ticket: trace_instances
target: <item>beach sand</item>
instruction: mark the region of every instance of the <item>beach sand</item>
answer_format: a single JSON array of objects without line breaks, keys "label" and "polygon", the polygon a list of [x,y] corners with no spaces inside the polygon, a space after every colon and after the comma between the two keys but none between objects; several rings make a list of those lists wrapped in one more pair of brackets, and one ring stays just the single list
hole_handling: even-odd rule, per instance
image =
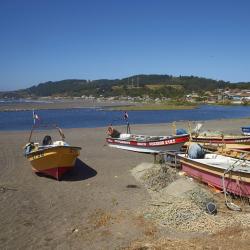
[{"label": "beach sand", "polygon": [[[60,181],[45,177],[40,177],[32,173],[30,163],[24,158],[22,148],[28,140],[29,131],[0,132],[0,221],[1,225],[0,236],[0,249],[7,249],[132,249],[181,249],[196,248],[203,249],[206,245],[210,249],[232,249],[236,246],[247,249],[250,238],[249,230],[229,230],[215,236],[204,236],[195,240],[188,234],[171,236],[171,232],[159,227],[152,221],[145,220],[142,214],[148,203],[150,196],[146,189],[131,175],[130,170],[142,162],[153,162],[153,156],[135,153],[111,148],[105,145],[106,128],[95,128],[93,129],[65,129],[66,141],[72,145],[82,147],[81,154],[74,169],[70,172]],[[249,125],[250,121],[246,119],[238,119],[234,120],[205,121],[204,129],[213,129],[240,133],[240,126]],[[132,125],[132,133],[159,135],[171,133],[172,127],[170,123],[153,125]],[[133,242],[141,242],[145,241],[151,243],[156,241],[161,237],[170,237],[164,244],[164,248],[150,248],[150,244],[145,248],[133,248]],[[187,128],[187,122],[177,122],[177,128]],[[40,131],[34,135],[35,139],[41,140],[44,132]],[[56,132],[53,132],[51,137],[55,138]],[[118,129],[125,131],[124,126]],[[237,242],[240,237],[241,245]]]}]

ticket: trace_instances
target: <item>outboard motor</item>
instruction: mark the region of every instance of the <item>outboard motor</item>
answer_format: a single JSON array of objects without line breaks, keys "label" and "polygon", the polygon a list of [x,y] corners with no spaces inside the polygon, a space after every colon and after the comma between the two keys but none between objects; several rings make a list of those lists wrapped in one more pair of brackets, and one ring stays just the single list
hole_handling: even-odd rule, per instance
[{"label": "outboard motor", "polygon": [[29,142],[31,143],[27,143],[24,148],[24,154],[25,156],[29,154],[35,147],[33,142]]},{"label": "outboard motor", "polygon": [[43,140],[42,144],[44,145],[42,146],[51,145],[52,145],[52,141],[51,136],[47,135],[46,135]]}]

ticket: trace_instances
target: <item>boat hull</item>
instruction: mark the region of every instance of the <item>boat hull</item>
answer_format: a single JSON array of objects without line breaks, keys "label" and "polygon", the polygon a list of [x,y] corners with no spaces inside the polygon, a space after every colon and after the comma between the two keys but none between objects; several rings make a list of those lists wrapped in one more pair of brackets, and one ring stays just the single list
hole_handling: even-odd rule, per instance
[{"label": "boat hull", "polygon": [[50,176],[58,180],[60,180],[65,173],[72,169],[73,166],[68,166],[70,167],[60,167],[54,168],[43,170],[38,170],[32,167],[32,169],[35,173],[40,174],[40,173],[47,176]]},{"label": "boat hull", "polygon": [[[198,163],[191,159],[181,157],[180,160],[182,169],[187,175],[216,188],[223,190],[223,177],[224,169],[218,169],[202,163]],[[250,197],[250,173],[239,173],[231,172],[225,175],[224,184],[227,192],[246,197]]]},{"label": "boat hull", "polygon": [[234,144],[232,143],[228,144],[224,144],[220,143],[216,144],[205,143],[199,142],[199,144],[205,148],[206,148],[212,151],[217,151],[218,147],[222,147],[229,150],[237,150],[246,151],[250,151],[250,144]]},{"label": "boat hull", "polygon": [[218,144],[250,144],[250,136],[226,136],[222,137],[220,136],[199,136],[197,137],[192,137],[191,141],[194,142],[201,143]]},{"label": "boat hull", "polygon": [[116,138],[106,138],[106,141],[110,147],[119,148],[117,149],[122,149],[135,152],[146,153],[156,154],[161,152],[170,151],[180,151],[181,147],[189,140],[189,136],[185,136],[165,139],[164,140],[147,142],[143,142],[133,141],[123,140]]},{"label": "boat hull", "polygon": [[32,166],[33,171],[47,175],[51,176],[59,180],[65,172],[69,171],[75,165],[76,159],[79,154],[80,150],[81,149],[77,147],[63,146],[57,146],[59,147],[54,147],[48,148],[41,150],[35,151],[28,154],[27,157],[30,162]]}]

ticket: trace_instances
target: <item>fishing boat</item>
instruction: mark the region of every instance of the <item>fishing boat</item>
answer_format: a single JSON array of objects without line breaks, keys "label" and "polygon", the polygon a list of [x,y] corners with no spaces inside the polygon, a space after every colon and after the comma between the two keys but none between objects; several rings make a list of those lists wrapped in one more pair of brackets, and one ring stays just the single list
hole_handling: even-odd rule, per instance
[{"label": "fishing boat", "polygon": [[51,176],[58,180],[61,180],[62,175],[74,167],[76,160],[80,153],[81,148],[79,147],[71,146],[65,142],[65,137],[60,128],[56,127],[59,132],[61,139],[53,142],[51,136],[47,135],[44,138],[41,144],[38,142],[32,142],[31,138],[34,128],[32,128],[28,143],[24,147],[25,151],[24,153],[25,157],[29,160],[32,166],[33,171],[37,173],[41,173],[46,175]]},{"label": "fishing boat", "polygon": [[[233,150],[246,151],[250,152],[250,144],[243,144],[237,143],[239,144],[227,143],[217,143],[203,142],[199,142],[200,145],[205,148],[212,151],[217,151],[219,147],[220,148],[224,148],[228,150]],[[188,147],[188,143],[184,145],[187,147]],[[194,141],[192,140],[192,142],[196,142]]]},{"label": "fishing boat", "polygon": [[205,133],[193,136],[192,136],[191,140],[194,142],[202,143],[219,144],[250,144],[250,134],[249,136],[241,135],[230,135],[224,134],[218,135],[212,134]]},{"label": "fishing boat", "polygon": [[108,146],[120,149],[137,152],[144,153],[157,154],[161,152],[170,151],[180,151],[181,147],[189,140],[189,135],[185,133],[185,134],[176,135],[162,136],[139,135],[135,134],[127,133],[121,133],[114,129],[113,129],[111,125],[108,129],[108,136],[106,139]]},{"label": "fishing boat", "polygon": [[234,149],[232,149],[224,147],[218,147],[216,153],[218,154],[231,157],[234,158],[240,159],[244,158],[244,160],[246,160],[250,161],[250,153],[249,151]]},{"label": "fishing boat", "polygon": [[246,197],[250,198],[250,161],[244,158],[244,154],[237,158],[230,157],[225,155],[221,155],[216,153],[206,153],[201,157],[195,158],[191,157],[187,154],[177,154],[180,161],[181,168],[187,175],[216,188],[223,190],[224,194],[231,193],[237,195]]},{"label": "fishing boat", "polygon": [[193,142],[200,143],[204,145],[211,145],[220,146],[224,144],[229,145],[228,148],[230,148],[250,151],[250,134],[248,135],[240,135],[225,134],[219,131],[208,131],[200,132],[201,126],[202,128],[202,124],[197,124],[196,128],[195,128],[191,134],[191,141]]},{"label": "fishing boat", "polygon": [[247,127],[241,127],[242,131],[243,136],[244,135],[248,135],[249,137],[250,133],[250,126],[245,126]]}]

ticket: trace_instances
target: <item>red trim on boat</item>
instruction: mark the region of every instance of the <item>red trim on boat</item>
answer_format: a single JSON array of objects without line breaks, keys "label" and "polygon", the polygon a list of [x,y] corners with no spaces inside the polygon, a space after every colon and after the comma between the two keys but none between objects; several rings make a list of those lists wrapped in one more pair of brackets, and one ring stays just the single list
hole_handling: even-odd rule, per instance
[{"label": "red trim on boat", "polygon": [[189,135],[185,135],[187,136],[168,138],[169,139],[164,139],[157,141],[142,142],[134,141],[129,141],[116,138],[106,138],[106,141],[109,143],[125,145],[129,145],[143,147],[158,147],[168,145],[172,145],[187,142],[189,139]]}]

